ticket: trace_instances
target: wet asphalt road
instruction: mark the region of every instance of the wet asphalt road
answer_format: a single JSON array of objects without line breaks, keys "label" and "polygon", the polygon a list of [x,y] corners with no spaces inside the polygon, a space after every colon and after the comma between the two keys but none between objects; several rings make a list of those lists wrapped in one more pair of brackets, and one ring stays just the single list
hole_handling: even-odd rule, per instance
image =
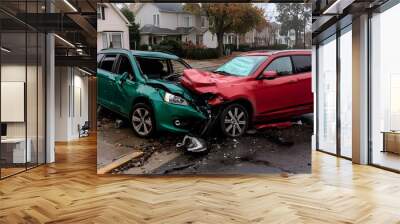
[{"label": "wet asphalt road", "polygon": [[278,173],[311,173],[311,147],[312,123],[311,115],[299,118],[302,122],[301,126],[297,124],[287,128],[279,129],[275,128],[263,130],[234,139],[221,137],[217,134],[207,138],[209,152],[204,154],[192,154],[176,148],[176,143],[182,140],[183,136],[162,133],[152,139],[144,139],[136,137],[130,127],[126,124],[116,129],[111,115],[101,120],[98,133],[98,166],[103,166],[124,155],[134,150],[144,151],[144,156],[129,162],[113,171],[113,173],[124,174],[147,174],[164,175],[171,174],[175,175],[188,174],[255,174]]}]

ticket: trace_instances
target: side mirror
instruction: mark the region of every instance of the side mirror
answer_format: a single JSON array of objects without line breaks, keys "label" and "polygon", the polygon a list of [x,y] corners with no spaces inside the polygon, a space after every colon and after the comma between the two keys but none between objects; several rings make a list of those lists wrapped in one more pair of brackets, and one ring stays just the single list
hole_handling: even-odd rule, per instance
[{"label": "side mirror", "polygon": [[278,77],[278,73],[275,71],[264,71],[262,75],[262,79],[272,80]]}]

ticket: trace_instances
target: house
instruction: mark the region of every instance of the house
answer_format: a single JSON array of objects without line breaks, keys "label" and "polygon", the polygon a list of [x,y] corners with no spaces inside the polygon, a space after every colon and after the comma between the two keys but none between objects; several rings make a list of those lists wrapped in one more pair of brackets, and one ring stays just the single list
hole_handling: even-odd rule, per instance
[{"label": "house", "polygon": [[294,47],[296,40],[295,34],[295,30],[291,30],[285,35],[280,34],[281,25],[277,23],[272,22],[267,26],[260,30],[253,29],[248,32],[240,37],[239,43],[252,46],[268,46],[280,44],[281,45],[286,45],[290,48]]},{"label": "house", "polygon": [[100,51],[102,49],[111,47],[116,48],[123,48],[130,49],[129,42],[129,26],[131,25],[125,16],[124,16],[116,5],[112,3],[104,3],[100,4],[97,4],[97,51]]},{"label": "house", "polygon": [[195,15],[184,10],[183,8],[183,4],[179,3],[138,3],[130,5],[130,9],[135,13],[135,21],[139,24],[141,37],[141,45],[151,45],[160,43],[162,40],[171,39],[205,46],[211,48],[217,47],[217,37],[209,29],[209,23],[207,17],[204,15]]}]

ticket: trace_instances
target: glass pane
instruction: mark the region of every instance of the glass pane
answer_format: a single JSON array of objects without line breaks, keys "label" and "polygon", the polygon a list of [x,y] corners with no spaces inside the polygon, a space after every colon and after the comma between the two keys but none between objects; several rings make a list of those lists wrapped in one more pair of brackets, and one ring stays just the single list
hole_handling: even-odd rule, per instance
[{"label": "glass pane", "polygon": [[119,33],[114,33],[110,36],[112,36],[112,44],[113,48],[122,48],[122,35]]},{"label": "glass pane", "polygon": [[[27,145],[26,136],[25,101],[26,81],[26,72],[27,68],[26,63],[26,34],[22,32],[20,33],[3,33],[1,35],[1,46],[6,50],[1,50],[1,120],[3,127],[1,146],[2,177],[8,176],[16,173],[25,170],[26,161],[30,161],[31,158],[30,141]],[[26,146],[28,146],[28,151],[26,150]]]},{"label": "glass pane", "polygon": [[372,123],[371,127],[372,147],[372,163],[400,171],[400,77],[400,71],[398,59],[398,53],[400,50],[399,35],[398,30],[392,28],[397,27],[400,20],[400,6],[399,4],[380,14],[372,16],[372,53],[371,96],[371,119]]},{"label": "glass pane", "polygon": [[38,112],[38,106],[37,108],[38,100],[38,90],[37,86],[38,76],[38,66],[37,68],[38,60],[38,48],[37,50],[38,42],[38,36],[36,32],[27,33],[28,60],[27,65],[27,71],[26,90],[27,88],[26,100],[27,108],[26,106],[27,116],[27,140],[28,146],[27,148],[29,152],[30,150],[27,167],[33,167],[37,165],[37,160],[38,156],[37,152],[38,146],[37,136],[38,128],[38,118],[37,120]]},{"label": "glass pane", "polygon": [[45,35],[39,32],[38,39],[38,75],[37,79],[38,85],[38,123],[38,141],[37,145],[38,153],[38,164],[42,164],[45,163],[45,61],[46,57],[45,48]]},{"label": "glass pane", "polygon": [[340,40],[340,67],[341,71],[340,76],[340,107],[341,135],[341,148],[341,155],[350,158],[352,157],[352,34],[351,30],[341,35]]},{"label": "glass pane", "polygon": [[334,36],[328,42],[323,44],[319,46],[318,53],[318,123],[318,149],[325,151],[332,153],[336,153],[336,37]]}]

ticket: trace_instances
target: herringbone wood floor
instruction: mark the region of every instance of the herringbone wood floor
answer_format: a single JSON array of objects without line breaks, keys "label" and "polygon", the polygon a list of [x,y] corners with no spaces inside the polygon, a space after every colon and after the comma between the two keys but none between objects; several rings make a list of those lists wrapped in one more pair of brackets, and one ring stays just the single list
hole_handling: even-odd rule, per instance
[{"label": "herringbone wood floor", "polygon": [[313,174],[289,176],[281,175],[266,176],[216,177],[160,177],[154,178],[119,176],[96,176],[96,139],[92,137],[78,142],[57,145],[57,163],[40,167],[22,174],[0,181],[0,223],[173,223],[317,223],[400,223],[400,175],[371,167],[354,165],[348,161],[318,152],[313,152]]}]

